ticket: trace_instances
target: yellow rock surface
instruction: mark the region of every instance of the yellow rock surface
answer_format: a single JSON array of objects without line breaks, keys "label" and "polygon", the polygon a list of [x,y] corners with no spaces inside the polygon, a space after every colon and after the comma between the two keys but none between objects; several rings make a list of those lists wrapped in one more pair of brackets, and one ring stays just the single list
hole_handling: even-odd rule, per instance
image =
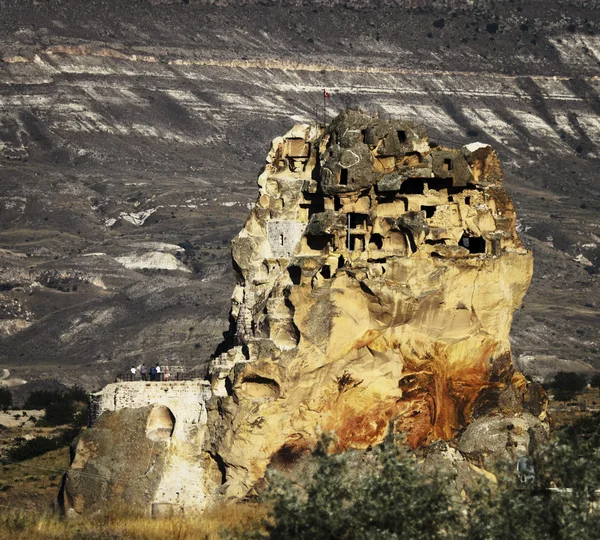
[{"label": "yellow rock surface", "polygon": [[212,365],[212,384],[223,408],[226,403],[228,422],[218,424],[230,434],[217,436],[213,449],[226,465],[226,494],[240,497],[253,488],[271,462],[290,461],[312,447],[321,432],[334,432],[339,450],[377,445],[390,432],[406,433],[410,445],[419,446],[440,438],[450,439],[500,392],[513,389],[518,409],[527,385],[512,367],[508,337],[514,310],[519,306],[532,278],[533,255],[524,249],[515,231],[515,209],[503,186],[499,160],[490,146],[476,143],[459,149],[430,148],[424,128],[345,111],[324,131],[312,126],[299,126],[274,141],[260,180],[259,202],[232,246],[239,284],[233,299],[232,348]]}]

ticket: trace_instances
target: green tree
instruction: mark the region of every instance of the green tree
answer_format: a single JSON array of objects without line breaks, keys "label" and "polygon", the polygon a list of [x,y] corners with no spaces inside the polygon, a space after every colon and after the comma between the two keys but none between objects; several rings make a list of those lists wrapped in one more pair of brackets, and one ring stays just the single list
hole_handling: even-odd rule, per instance
[{"label": "green tree", "polygon": [[585,389],[587,385],[587,381],[584,375],[572,372],[562,372],[562,371],[556,374],[551,385],[554,391],[554,399],[561,401],[567,401],[571,400]]},{"label": "green tree", "polygon": [[317,448],[315,473],[294,482],[280,474],[272,475],[267,493],[272,509],[270,518],[251,534],[251,538],[343,539],[439,539],[498,540],[596,540],[600,527],[600,503],[597,491],[600,484],[600,412],[592,416],[576,420],[573,424],[557,432],[551,442],[541,447],[530,457],[535,473],[533,482],[526,484],[520,483],[515,463],[498,463],[496,468],[497,484],[482,480],[473,482],[462,496],[458,495],[449,476],[438,472],[428,475],[423,471],[410,451],[395,444],[387,443],[367,453],[350,452],[340,455],[327,455],[325,441]]},{"label": "green tree", "polygon": [[75,418],[75,414],[76,410],[73,402],[64,397],[45,406],[45,415],[44,419],[45,423],[51,426],[58,426],[72,423]]},{"label": "green tree", "polygon": [[439,473],[429,476],[415,466],[414,456],[405,448],[389,442],[368,454],[353,452],[340,455],[327,455],[323,441],[316,452],[318,470],[304,485],[296,484],[279,476],[273,478],[268,497],[273,501],[273,518],[264,524],[265,529],[256,536],[277,539],[341,539],[345,540],[371,538],[386,539],[414,538],[429,539],[460,537],[464,527],[458,494],[447,487],[449,478]]},{"label": "green tree", "polygon": [[8,388],[4,388],[0,387],[0,409],[5,411],[11,407],[13,399],[12,392]]}]

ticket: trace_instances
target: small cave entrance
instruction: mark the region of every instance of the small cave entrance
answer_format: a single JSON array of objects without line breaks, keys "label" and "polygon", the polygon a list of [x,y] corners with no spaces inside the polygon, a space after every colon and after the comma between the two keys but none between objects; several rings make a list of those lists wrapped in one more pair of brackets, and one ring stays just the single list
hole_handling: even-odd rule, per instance
[{"label": "small cave entrance", "polygon": [[303,458],[311,454],[310,448],[303,446],[298,443],[301,441],[292,441],[286,443],[272,455],[269,465],[270,468],[274,468],[276,470],[287,470],[291,468]]},{"label": "small cave entrance", "polygon": [[409,178],[403,182],[400,188],[399,193],[404,194],[424,194],[424,189],[425,183],[424,179],[416,178]]},{"label": "small cave entrance", "polygon": [[400,143],[406,143],[407,139],[407,135],[405,130],[398,130],[397,133],[398,139]]},{"label": "small cave entrance", "polygon": [[331,269],[329,265],[325,265],[321,268],[320,272],[321,276],[325,279],[330,279],[331,277]]},{"label": "small cave entrance", "polygon": [[349,249],[352,251],[364,251],[365,247],[365,236],[361,234],[349,234]]},{"label": "small cave entrance", "polygon": [[307,234],[305,237],[307,247],[311,250],[321,252],[327,249],[330,244],[331,240],[331,235],[311,235]]},{"label": "small cave entrance", "polygon": [[308,221],[314,214],[321,213],[325,211],[325,203],[323,195],[319,193],[317,194],[304,194],[304,202],[301,202],[299,206],[306,212],[307,217]]},{"label": "small cave entrance", "polygon": [[260,376],[256,374],[249,374],[244,377],[241,384],[241,392],[247,397],[251,399],[265,399],[269,400],[276,399],[281,395],[280,385],[273,379]]},{"label": "small cave entrance", "polygon": [[453,186],[453,178],[433,178],[428,180],[428,188],[432,190],[440,191],[445,189],[450,190]]},{"label": "small cave entrance", "polygon": [[459,245],[468,249],[471,254],[478,254],[486,252],[486,243],[483,237],[472,236],[468,236],[464,233],[459,242]]},{"label": "small cave entrance", "polygon": [[295,266],[292,266],[288,267],[288,272],[291,280],[294,285],[300,285],[301,281],[302,273],[302,269],[298,266],[293,265]]},{"label": "small cave entrance", "polygon": [[167,442],[170,440],[174,430],[176,420],[171,410],[167,406],[155,406],[149,414],[146,427],[146,437],[151,440],[157,442]]},{"label": "small cave entrance", "polygon": [[341,168],[340,172],[339,181],[339,185],[348,185],[348,170],[349,169]]},{"label": "small cave entrance", "polygon": [[368,216],[367,214],[349,213],[348,216],[349,221],[349,225],[351,229],[360,229],[365,230],[367,226]]},{"label": "small cave entrance", "polygon": [[375,233],[370,235],[369,244],[368,248],[371,250],[379,250],[383,249],[383,236],[379,234]]},{"label": "small cave entrance", "polygon": [[425,212],[426,216],[426,218],[432,218],[435,213],[436,209],[436,206],[428,206],[422,205],[421,208],[421,210]]}]

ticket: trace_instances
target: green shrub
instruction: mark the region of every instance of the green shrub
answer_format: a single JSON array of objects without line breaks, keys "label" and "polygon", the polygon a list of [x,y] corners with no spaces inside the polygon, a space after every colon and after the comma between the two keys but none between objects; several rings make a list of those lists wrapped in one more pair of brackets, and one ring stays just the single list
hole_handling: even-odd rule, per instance
[{"label": "green shrub", "polygon": [[24,405],[24,409],[43,409],[49,404],[56,401],[60,400],[62,397],[62,393],[58,391],[54,390],[39,390],[31,393],[27,398]]},{"label": "green shrub", "polygon": [[9,409],[12,405],[13,399],[12,392],[8,388],[0,387],[0,409],[5,411]]},{"label": "green shrub", "polygon": [[273,519],[264,523],[265,530],[255,532],[259,536],[277,539],[306,539],[427,538],[456,537],[462,533],[465,524],[461,521],[458,494],[447,488],[448,478],[440,473],[428,476],[415,466],[414,458],[408,450],[391,443],[386,444],[367,455],[369,463],[361,463],[361,454],[353,453],[331,456],[325,453],[326,442],[322,442],[317,452],[318,465],[316,473],[302,486],[278,476],[274,477],[267,496],[273,500]]},{"label": "green shrub", "polygon": [[551,385],[554,391],[554,398],[559,401],[570,401],[578,394],[582,392],[587,387],[587,381],[584,375],[572,372],[565,372],[561,371],[555,375]]},{"label": "green shrub", "polygon": [[353,452],[332,456],[326,454],[324,442],[317,449],[317,468],[315,473],[294,483],[279,474],[272,474],[266,496],[272,503],[271,516],[248,536],[252,538],[338,539],[349,540],[369,538],[396,539],[543,540],[561,539],[596,540],[600,528],[600,510],[598,490],[600,478],[600,412],[558,431],[552,442],[542,447],[530,458],[534,469],[533,482],[520,484],[514,463],[498,463],[496,471],[498,485],[482,480],[466,486],[463,495],[459,497],[448,476],[440,473],[425,474],[409,451],[389,443],[366,453]]},{"label": "green shrub", "polygon": [[45,408],[45,415],[44,420],[46,425],[53,426],[65,425],[73,422],[76,410],[72,401],[63,398],[59,400],[48,404]]},{"label": "green shrub", "polygon": [[58,438],[50,438],[42,436],[39,436],[32,439],[20,441],[18,444],[10,448],[7,453],[7,457],[12,461],[22,461],[36,457],[50,451],[55,450],[61,446]]},{"label": "green shrub", "polygon": [[51,438],[43,436],[37,436],[30,440],[26,440],[21,437],[15,439],[16,444],[7,451],[7,456],[10,461],[24,461],[44,454],[51,451],[70,445],[73,440],[78,436],[81,430],[78,426],[72,426],[71,427],[61,430],[57,436]]}]

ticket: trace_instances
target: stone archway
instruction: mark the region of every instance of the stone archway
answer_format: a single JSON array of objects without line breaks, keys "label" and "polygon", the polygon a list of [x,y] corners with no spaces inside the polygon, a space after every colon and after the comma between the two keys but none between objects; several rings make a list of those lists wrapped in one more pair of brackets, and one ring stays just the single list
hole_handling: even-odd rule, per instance
[{"label": "stone archway", "polygon": [[165,442],[169,441],[174,431],[176,419],[171,410],[167,407],[163,405],[155,405],[147,418],[146,435],[150,440],[157,442]]}]

